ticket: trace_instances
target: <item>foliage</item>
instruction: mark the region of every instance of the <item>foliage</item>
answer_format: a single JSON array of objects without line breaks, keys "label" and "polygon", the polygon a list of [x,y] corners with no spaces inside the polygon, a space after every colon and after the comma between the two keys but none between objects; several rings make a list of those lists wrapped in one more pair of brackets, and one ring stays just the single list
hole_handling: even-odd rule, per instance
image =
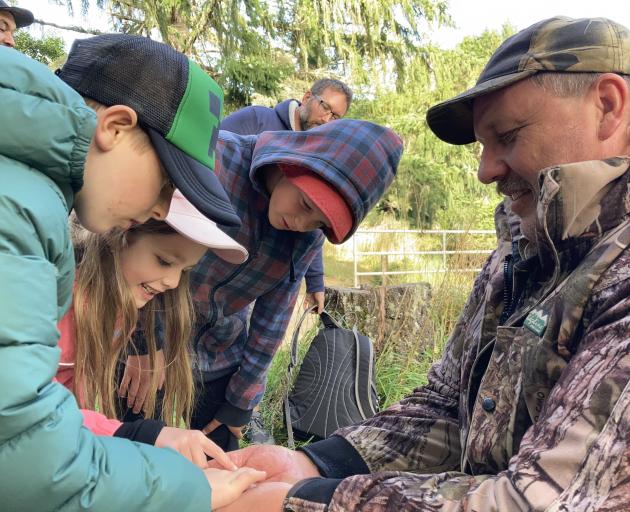
[{"label": "foliage", "polygon": [[20,30],[15,35],[15,46],[17,50],[39,61],[48,66],[54,66],[64,55],[64,46],[63,41],[60,37],[46,36],[40,39],[35,38],[26,31]]},{"label": "foliage", "polygon": [[274,66],[270,66],[264,61],[258,57],[246,56],[239,60],[231,59],[220,59],[219,66],[224,72],[221,80],[226,97],[234,105],[244,105],[250,103],[254,92],[264,96],[271,97],[277,96],[280,92],[280,81],[289,77],[294,71],[293,63],[289,62],[281,53],[272,51],[277,57]]},{"label": "foliage", "polygon": [[[420,335],[413,346],[402,346],[399,339],[392,337],[386,341],[375,362],[375,370],[377,389],[381,409],[385,409],[411,392],[415,388],[426,384],[430,367],[440,358],[445,344],[454,326],[471,288],[474,275],[450,273],[435,282],[432,287],[431,302],[426,314],[421,317]],[[283,413],[283,401],[288,385],[287,368],[290,356],[288,343],[291,333],[290,327],[285,341],[274,357],[268,376],[267,387],[260,409],[266,428],[271,431],[278,443],[285,444],[286,436]],[[298,361],[302,360],[318,327],[313,318],[307,328],[302,328],[298,351]],[[301,313],[302,308],[299,300],[296,309],[297,314]],[[293,369],[294,377],[299,370]],[[417,311],[405,313],[415,315]],[[325,268],[329,268],[328,260]]]},{"label": "foliage", "polygon": [[[250,102],[253,94],[277,95],[283,80],[297,69],[298,74],[308,77],[318,69],[324,69],[329,74],[342,75],[352,73],[356,80],[367,81],[368,77],[394,63],[396,80],[401,81],[409,61],[421,48],[429,26],[449,23],[446,0],[134,0],[112,0],[106,4],[116,31],[156,37],[193,58],[205,67],[226,89],[228,102],[241,106]],[[89,0],[56,0],[72,11],[80,7],[85,14],[90,4]],[[105,0],[95,0],[97,7],[105,9]]]},{"label": "foliage", "polygon": [[411,226],[419,228],[439,228],[468,227],[493,228],[492,213],[498,198],[491,188],[481,184],[476,178],[479,146],[475,144],[462,146],[453,146],[442,142],[429,130],[425,118],[426,112],[432,105],[451,97],[472,86],[491,54],[514,29],[505,26],[502,33],[488,31],[478,37],[468,37],[453,50],[445,50],[429,46],[410,63],[401,92],[386,90],[379,91],[373,100],[361,100],[353,104],[350,115],[356,118],[367,119],[390,126],[402,137],[405,143],[405,150],[395,183],[380,205],[381,211],[389,211],[410,222]]},{"label": "foliage", "polygon": [[491,188],[481,185],[476,178],[479,145],[448,146],[436,138],[426,126],[425,115],[429,107],[472,86],[491,53],[514,30],[507,25],[500,33],[487,31],[480,36],[465,38],[456,48],[444,50],[426,43],[426,35],[433,27],[450,23],[445,0],[110,0],[57,0],[69,6],[85,9],[94,2],[111,13],[113,27],[119,31],[158,37],[191,56],[216,78],[226,92],[226,113],[251,102],[271,105],[288,97],[301,97],[313,79],[337,74],[350,83],[356,93],[349,116],[388,125],[401,135],[406,145],[395,184],[367,220],[373,221],[388,212],[415,228],[493,228],[492,213],[498,198]]},{"label": "foliage", "polygon": [[355,78],[371,66],[389,61],[394,62],[399,76],[404,76],[405,65],[421,46],[426,36],[425,23],[441,25],[451,23],[447,13],[447,3],[441,0],[278,0],[278,34],[289,51],[296,56],[299,67],[302,72],[317,68],[348,66]]}]

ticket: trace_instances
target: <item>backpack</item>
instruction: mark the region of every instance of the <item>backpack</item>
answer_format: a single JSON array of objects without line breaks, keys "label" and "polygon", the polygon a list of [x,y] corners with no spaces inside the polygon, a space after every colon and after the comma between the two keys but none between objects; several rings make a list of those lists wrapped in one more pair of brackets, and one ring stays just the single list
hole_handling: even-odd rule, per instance
[{"label": "backpack", "polygon": [[[325,311],[319,315],[323,326],[313,340],[303,360],[293,386],[286,391],[284,407],[289,446],[294,448],[294,436],[299,439],[324,439],[339,428],[360,422],[371,417],[378,412],[378,398],[375,385],[373,346],[371,340],[357,331],[356,326],[351,330],[343,328]],[[292,370],[297,364],[299,330],[306,315],[315,308],[311,308],[303,313],[293,333],[288,370],[289,384],[292,379]]]}]

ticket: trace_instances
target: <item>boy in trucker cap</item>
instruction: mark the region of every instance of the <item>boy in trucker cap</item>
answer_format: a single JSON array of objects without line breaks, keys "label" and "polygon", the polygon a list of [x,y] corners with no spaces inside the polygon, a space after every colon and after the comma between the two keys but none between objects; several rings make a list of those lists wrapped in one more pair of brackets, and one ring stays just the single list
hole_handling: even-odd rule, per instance
[{"label": "boy in trucker cap", "polygon": [[84,226],[97,233],[117,226],[124,228],[151,218],[165,220],[175,186],[200,213],[219,223],[238,227],[239,221],[212,170],[222,99],[221,90],[199,67],[168,46],[139,36],[105,35],[75,42],[65,66],[57,73],[64,83],[44,66],[11,49],[0,46],[0,61],[5,71],[0,77],[0,90],[4,127],[0,132],[0,283],[0,388],[0,490],[6,510],[53,509],[203,511],[226,504],[265,473],[248,470],[204,472],[177,453],[117,438],[97,437],[82,427],[83,419],[70,392],[53,380],[59,356],[57,323],[70,304],[74,274],[74,260],[66,216],[73,207]]}]

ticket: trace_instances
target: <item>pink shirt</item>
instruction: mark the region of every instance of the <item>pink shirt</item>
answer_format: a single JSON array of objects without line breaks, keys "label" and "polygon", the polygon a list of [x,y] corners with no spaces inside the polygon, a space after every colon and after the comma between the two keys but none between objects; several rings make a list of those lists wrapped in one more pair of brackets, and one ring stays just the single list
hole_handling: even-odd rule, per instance
[{"label": "pink shirt", "polygon": [[[72,306],[59,322],[58,326],[61,336],[58,344],[61,350],[61,355],[55,380],[62,384],[71,391],[73,390],[74,376],[75,348],[75,332],[74,311]],[[81,409],[84,421],[84,426],[96,435],[107,436],[112,436],[122,424],[119,420],[107,418],[106,416],[95,411]],[[80,405],[82,405],[79,397],[76,397]]]}]

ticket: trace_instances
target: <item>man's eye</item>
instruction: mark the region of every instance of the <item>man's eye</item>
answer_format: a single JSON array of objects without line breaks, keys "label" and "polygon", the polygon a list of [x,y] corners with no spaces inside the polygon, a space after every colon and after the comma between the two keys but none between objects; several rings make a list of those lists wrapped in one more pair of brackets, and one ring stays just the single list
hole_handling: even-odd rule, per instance
[{"label": "man's eye", "polygon": [[518,128],[499,134],[498,136],[498,142],[504,145],[508,144],[514,141],[519,130]]},{"label": "man's eye", "polygon": [[303,209],[304,209],[309,212],[313,210],[312,209],[305,201],[302,201],[302,205]]}]

